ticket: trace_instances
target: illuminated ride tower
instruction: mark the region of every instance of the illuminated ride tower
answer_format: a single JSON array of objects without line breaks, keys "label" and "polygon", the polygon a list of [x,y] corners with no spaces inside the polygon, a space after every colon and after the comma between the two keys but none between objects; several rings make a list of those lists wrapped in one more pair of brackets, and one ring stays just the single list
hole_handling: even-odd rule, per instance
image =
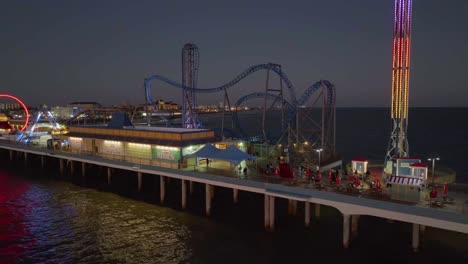
[{"label": "illuminated ride tower", "polygon": [[409,77],[410,70],[411,22],[412,0],[395,0],[395,9],[393,47],[392,81],[391,104],[391,117],[393,125],[385,159],[385,172],[388,173],[391,169],[389,161],[396,158],[408,157],[409,153],[409,149],[407,136],[408,118],[408,107]]},{"label": "illuminated ride tower", "polygon": [[182,52],[182,85],[187,88],[183,89],[182,100],[182,127],[187,128],[200,128],[202,125],[198,118],[196,111],[196,99],[195,92],[188,88],[196,88],[198,79],[199,59],[199,52],[198,47],[194,44],[188,43],[184,45]]}]

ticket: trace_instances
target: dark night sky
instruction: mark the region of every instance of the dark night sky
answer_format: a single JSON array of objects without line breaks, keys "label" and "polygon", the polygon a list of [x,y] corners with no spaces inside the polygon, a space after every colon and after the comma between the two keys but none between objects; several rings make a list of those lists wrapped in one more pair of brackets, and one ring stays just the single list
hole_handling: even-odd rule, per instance
[{"label": "dark night sky", "polygon": [[[50,105],[61,105],[74,101],[95,101],[105,104],[144,103],[143,79],[153,74],[159,74],[181,82],[181,49],[186,42],[194,42],[200,49],[201,60],[199,87],[211,87],[224,84],[251,65],[269,62],[281,63],[300,95],[309,85],[322,78],[332,81],[337,86],[338,106],[388,106],[390,101],[391,63],[391,50],[394,1],[390,0],[262,1],[64,1],[1,1],[0,6],[0,92],[13,93],[33,106],[43,103]],[[468,0],[414,0],[410,94],[410,106],[468,106]],[[265,75],[264,71],[246,79],[231,90],[232,101],[236,101],[240,95],[264,89]],[[180,102],[181,90],[160,85],[152,90],[153,96]],[[215,103],[222,100],[221,93],[200,97],[199,103]]]}]

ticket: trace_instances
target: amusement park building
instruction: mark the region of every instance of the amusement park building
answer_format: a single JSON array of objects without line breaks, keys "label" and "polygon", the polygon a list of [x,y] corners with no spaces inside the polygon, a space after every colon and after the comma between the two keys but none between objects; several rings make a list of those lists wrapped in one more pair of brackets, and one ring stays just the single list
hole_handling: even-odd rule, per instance
[{"label": "amusement park building", "polygon": [[90,154],[112,159],[119,159],[140,164],[154,165],[163,167],[178,168],[188,167],[188,160],[185,156],[189,155],[195,152],[206,144],[215,141],[215,136],[214,131],[206,129],[193,129],[139,126],[134,127],[111,128],[104,126],[70,126],[68,134],[62,135],[53,135],[53,139],[56,147],[66,146],[66,150],[76,153]]},{"label": "amusement park building", "polygon": [[16,103],[0,103],[0,110],[12,110],[21,109],[21,108],[20,104]]},{"label": "amusement park building", "polygon": [[76,108],[69,106],[56,106],[51,108],[51,111],[54,116],[59,119],[68,119],[72,117],[73,115],[77,113],[76,110]]},{"label": "amusement park building", "polygon": [[91,109],[100,108],[101,106],[99,103],[95,102],[73,102],[68,104],[69,107],[74,107],[79,108],[83,110],[87,109]]}]

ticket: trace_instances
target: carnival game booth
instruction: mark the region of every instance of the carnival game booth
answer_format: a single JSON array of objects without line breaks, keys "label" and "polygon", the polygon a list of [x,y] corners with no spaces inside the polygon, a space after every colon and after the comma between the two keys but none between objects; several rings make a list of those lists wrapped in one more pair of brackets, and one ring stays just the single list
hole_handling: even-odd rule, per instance
[{"label": "carnival game booth", "polygon": [[356,173],[358,174],[365,174],[367,171],[368,164],[368,160],[364,158],[358,157],[360,158],[356,158],[352,159],[352,173],[358,172]]},{"label": "carnival game booth", "polygon": [[422,192],[427,174],[427,165],[422,163],[420,159],[414,158],[398,158],[393,161],[393,170],[394,174],[389,177],[387,181],[387,188],[389,191],[392,199],[397,200],[416,203],[420,201]]},{"label": "carnival game booth", "polygon": [[81,126],[69,126],[69,134],[61,135],[53,135],[53,140],[59,140],[63,143],[68,145],[67,150],[76,153],[99,156],[104,158],[122,160],[135,163],[174,168],[182,168],[187,167],[187,160],[185,156],[197,151],[207,143],[215,141],[214,131],[207,129],[172,128],[162,127],[133,126],[126,115],[113,113],[112,122],[107,125]]}]

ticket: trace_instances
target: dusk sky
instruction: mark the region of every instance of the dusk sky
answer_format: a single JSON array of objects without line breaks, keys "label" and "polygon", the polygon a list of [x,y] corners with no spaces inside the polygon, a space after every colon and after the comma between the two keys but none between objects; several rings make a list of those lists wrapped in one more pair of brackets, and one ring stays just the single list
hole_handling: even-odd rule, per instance
[{"label": "dusk sky", "polygon": [[[184,44],[190,42],[196,44],[200,50],[199,87],[211,88],[225,84],[251,65],[272,62],[280,64],[294,85],[298,96],[309,86],[320,79],[327,79],[337,86],[337,106],[390,106],[392,40],[394,0],[258,1],[42,1],[2,1],[0,5],[0,93],[11,93],[23,99],[28,105],[35,106],[44,103],[50,105],[64,105],[73,101],[94,101],[107,105],[127,102],[133,104],[144,102],[143,80],[154,73],[181,82],[181,50]],[[468,0],[413,0],[413,16],[410,97],[410,106],[468,106]],[[234,103],[242,95],[264,89],[266,72],[258,72],[229,90]],[[152,90],[153,97],[181,102],[181,90],[154,82]],[[222,101],[222,93],[198,96],[200,105]]]}]

